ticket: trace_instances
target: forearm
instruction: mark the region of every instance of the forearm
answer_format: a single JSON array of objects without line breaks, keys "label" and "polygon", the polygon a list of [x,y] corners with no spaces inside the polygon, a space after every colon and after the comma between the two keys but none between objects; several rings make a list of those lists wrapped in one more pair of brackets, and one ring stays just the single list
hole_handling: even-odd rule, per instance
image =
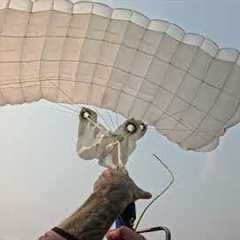
[{"label": "forearm", "polygon": [[[42,240],[63,240],[62,238],[69,240],[101,240],[110,228],[117,216],[121,214],[130,203],[138,199],[146,199],[151,197],[150,193],[145,192],[136,186],[134,182],[129,177],[127,173],[124,169],[111,169],[113,170],[104,171],[103,173],[94,184],[94,191],[82,206],[58,226],[51,231],[39,239]],[[59,235],[59,238],[55,237]]]},{"label": "forearm", "polygon": [[[94,192],[89,197],[84,204],[69,217],[63,221],[60,225],[53,229],[57,233],[68,240],[72,239],[71,236],[75,239],[99,240],[103,239],[104,236],[112,225],[118,215],[120,215],[132,200],[131,194],[126,190],[126,186],[123,184],[122,186],[118,184],[119,185],[114,185],[109,188],[107,187],[98,189]],[[56,240],[51,238],[46,238],[46,240]]]},{"label": "forearm", "polygon": [[81,207],[77,211],[58,226],[61,229],[70,234],[78,239],[84,239],[93,240],[102,239],[111,226],[118,215],[122,213],[131,200],[130,196],[124,190],[118,189],[110,189],[112,190],[103,194],[100,189],[98,192],[94,192]]}]

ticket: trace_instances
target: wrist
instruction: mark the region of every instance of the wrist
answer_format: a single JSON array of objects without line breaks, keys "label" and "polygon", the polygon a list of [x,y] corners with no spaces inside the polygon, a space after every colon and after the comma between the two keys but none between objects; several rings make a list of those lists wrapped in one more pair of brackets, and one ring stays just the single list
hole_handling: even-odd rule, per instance
[{"label": "wrist", "polygon": [[95,234],[103,237],[111,226],[117,217],[124,211],[128,204],[132,201],[131,194],[124,188],[120,187],[116,183],[110,186],[112,187],[100,188],[93,192],[84,204],[62,223],[58,227],[67,233],[78,239],[82,239],[86,236],[91,236]]}]

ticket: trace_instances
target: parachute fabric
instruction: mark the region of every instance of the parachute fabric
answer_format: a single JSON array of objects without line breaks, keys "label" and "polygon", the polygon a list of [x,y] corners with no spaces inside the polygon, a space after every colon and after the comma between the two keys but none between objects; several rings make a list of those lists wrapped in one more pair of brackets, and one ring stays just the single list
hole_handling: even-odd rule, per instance
[{"label": "parachute fabric", "polygon": [[143,137],[147,130],[147,126],[143,123],[139,121],[133,119],[127,120],[118,127],[115,132],[110,132],[103,126],[97,122],[97,113],[90,109],[84,107],[81,111],[79,117],[80,118],[79,125],[78,141],[77,146],[77,151],[80,158],[85,160],[89,160],[98,159],[100,165],[113,168],[122,167],[126,165],[129,157],[131,153],[135,150],[136,146],[136,142]]},{"label": "parachute fabric", "polygon": [[173,142],[179,144],[182,148],[198,151],[210,151],[217,147],[223,130],[240,122],[240,62],[239,51],[235,49],[221,49],[211,40],[197,34],[187,33],[175,24],[160,20],[152,20],[140,13],[127,9],[114,9],[101,3],[89,2],[79,2],[74,4],[66,0],[38,0],[33,3],[29,0],[0,0],[0,105],[19,104],[46,99],[53,102],[76,103],[81,103],[109,109],[130,118],[140,119],[155,128]]}]

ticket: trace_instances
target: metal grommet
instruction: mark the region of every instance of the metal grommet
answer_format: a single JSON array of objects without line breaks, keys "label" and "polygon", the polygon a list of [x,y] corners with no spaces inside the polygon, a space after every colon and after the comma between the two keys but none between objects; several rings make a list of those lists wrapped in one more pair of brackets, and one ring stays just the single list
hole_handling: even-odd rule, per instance
[{"label": "metal grommet", "polygon": [[140,124],[140,129],[141,131],[145,131],[146,129],[146,125],[143,123]]},{"label": "metal grommet", "polygon": [[84,112],[83,110],[81,114],[82,118],[87,119],[91,116],[91,113],[88,111],[84,110]]},{"label": "metal grommet", "polygon": [[127,132],[133,134],[137,131],[137,127],[136,124],[133,123],[133,122],[129,122],[127,123],[125,128]]}]

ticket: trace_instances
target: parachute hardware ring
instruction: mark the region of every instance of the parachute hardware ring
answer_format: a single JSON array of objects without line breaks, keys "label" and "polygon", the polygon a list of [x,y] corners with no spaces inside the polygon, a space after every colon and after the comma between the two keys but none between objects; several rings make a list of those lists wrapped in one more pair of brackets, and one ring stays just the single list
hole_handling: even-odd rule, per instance
[{"label": "parachute hardware ring", "polygon": [[163,231],[165,234],[165,240],[171,240],[171,231],[169,230],[170,229],[164,226],[158,226],[160,227],[155,227],[147,229],[145,229],[137,231],[137,233],[142,234],[142,233],[146,233],[158,231]]},{"label": "parachute hardware ring", "polygon": [[88,119],[91,115],[92,114],[88,111],[84,109],[81,113],[81,117],[85,119]]},{"label": "parachute hardware ring", "polygon": [[140,127],[141,131],[145,131],[147,127],[146,124],[142,123],[141,125],[140,123]]},{"label": "parachute hardware ring", "polygon": [[127,123],[125,127],[125,128],[128,133],[132,134],[136,133],[137,129],[137,125],[132,121],[131,121],[127,122]]}]

